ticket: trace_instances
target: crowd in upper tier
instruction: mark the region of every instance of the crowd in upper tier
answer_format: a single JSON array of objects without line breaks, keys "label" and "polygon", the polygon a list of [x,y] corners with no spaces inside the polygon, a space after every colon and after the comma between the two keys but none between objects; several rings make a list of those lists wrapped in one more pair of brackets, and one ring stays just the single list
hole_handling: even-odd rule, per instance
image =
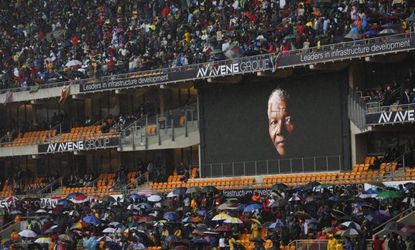
[{"label": "crowd in upper tier", "polygon": [[361,0],[357,1],[309,0],[137,0],[53,1],[49,0],[37,1],[12,0],[0,2],[0,87],[4,88],[33,86],[57,81],[93,77],[167,67],[174,67],[201,62],[264,53],[284,51],[341,42],[347,39],[357,39],[412,31],[415,15],[413,11],[414,1],[395,0],[391,1]]}]

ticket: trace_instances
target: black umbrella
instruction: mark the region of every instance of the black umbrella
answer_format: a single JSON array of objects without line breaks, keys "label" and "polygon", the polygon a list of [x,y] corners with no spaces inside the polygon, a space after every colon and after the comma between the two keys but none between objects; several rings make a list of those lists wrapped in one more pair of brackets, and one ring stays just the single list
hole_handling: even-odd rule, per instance
[{"label": "black umbrella", "polygon": [[278,183],[274,184],[271,188],[272,191],[286,191],[288,188],[288,186],[282,183]]},{"label": "black umbrella", "polygon": [[274,208],[279,207],[283,207],[287,205],[289,203],[286,200],[282,199],[278,200],[277,200],[270,204],[269,207]]},{"label": "black umbrella", "polygon": [[203,191],[207,193],[215,193],[213,194],[219,193],[219,190],[214,186],[212,186],[208,185],[210,186],[205,186],[202,188],[202,192]]},{"label": "black umbrella", "polygon": [[311,217],[309,214],[303,211],[298,211],[294,213],[294,216],[298,218],[305,219],[310,219]]},{"label": "black umbrella", "polygon": [[307,183],[304,187],[304,190],[311,190],[315,187],[321,185],[319,182],[314,181],[312,182]]}]

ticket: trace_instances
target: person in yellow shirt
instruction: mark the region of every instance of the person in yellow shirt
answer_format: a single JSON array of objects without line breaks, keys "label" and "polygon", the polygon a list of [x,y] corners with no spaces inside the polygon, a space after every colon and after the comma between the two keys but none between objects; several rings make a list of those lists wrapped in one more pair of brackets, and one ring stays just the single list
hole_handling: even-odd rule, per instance
[{"label": "person in yellow shirt", "polygon": [[197,208],[197,202],[195,198],[194,197],[191,201],[191,204],[190,205],[192,210],[195,211]]},{"label": "person in yellow shirt", "polygon": [[327,250],[336,250],[337,248],[337,246],[339,242],[334,238],[335,237],[331,234],[328,235],[329,240],[327,246]]},{"label": "person in yellow shirt", "polygon": [[336,250],[343,250],[344,249],[343,246],[342,242],[338,242],[337,247],[336,245]]},{"label": "person in yellow shirt", "polygon": [[180,239],[182,239],[182,230],[179,228],[177,228],[174,233],[174,237],[175,236]]},{"label": "person in yellow shirt", "polygon": [[259,226],[256,222],[252,222],[251,229],[251,238],[258,238],[259,236]]}]

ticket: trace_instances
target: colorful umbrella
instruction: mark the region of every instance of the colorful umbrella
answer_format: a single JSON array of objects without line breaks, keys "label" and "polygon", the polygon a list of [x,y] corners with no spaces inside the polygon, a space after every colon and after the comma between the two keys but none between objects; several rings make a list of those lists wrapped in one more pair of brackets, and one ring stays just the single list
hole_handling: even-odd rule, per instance
[{"label": "colorful umbrella", "polygon": [[245,207],[243,211],[246,212],[250,212],[255,210],[260,209],[262,208],[261,204],[253,203],[255,204],[251,204]]},{"label": "colorful umbrella", "polygon": [[401,194],[397,191],[390,190],[386,190],[384,191],[380,193],[379,193],[378,197],[381,199],[392,199],[401,197]]},{"label": "colorful umbrella", "polygon": [[229,214],[224,213],[220,213],[216,215],[212,218],[212,221],[223,221],[231,217],[232,216],[227,215]]},{"label": "colorful umbrella", "polygon": [[233,224],[243,224],[243,221],[236,217],[230,217],[226,219],[225,218],[224,223]]},{"label": "colorful umbrella", "polygon": [[87,202],[89,200],[87,196],[83,194],[78,194],[80,195],[77,195],[71,198],[70,201],[74,203],[79,204]]},{"label": "colorful umbrella", "polygon": [[88,215],[86,216],[82,219],[85,223],[95,225],[99,224],[100,222],[95,216],[91,215]]}]

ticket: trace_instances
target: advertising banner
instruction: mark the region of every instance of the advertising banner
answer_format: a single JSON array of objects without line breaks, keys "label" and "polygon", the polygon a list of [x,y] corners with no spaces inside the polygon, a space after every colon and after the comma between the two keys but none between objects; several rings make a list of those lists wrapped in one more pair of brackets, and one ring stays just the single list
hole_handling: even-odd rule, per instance
[{"label": "advertising banner", "polygon": [[38,153],[46,153],[67,152],[75,151],[92,150],[103,149],[117,147],[119,146],[119,138],[99,138],[97,139],[85,140],[75,141],[56,143],[42,144],[38,145]]},{"label": "advertising banner", "polygon": [[399,123],[414,122],[415,120],[415,110],[402,110],[400,111],[387,111],[379,113],[367,114],[366,117],[366,124],[369,125],[375,125],[390,124]]}]

